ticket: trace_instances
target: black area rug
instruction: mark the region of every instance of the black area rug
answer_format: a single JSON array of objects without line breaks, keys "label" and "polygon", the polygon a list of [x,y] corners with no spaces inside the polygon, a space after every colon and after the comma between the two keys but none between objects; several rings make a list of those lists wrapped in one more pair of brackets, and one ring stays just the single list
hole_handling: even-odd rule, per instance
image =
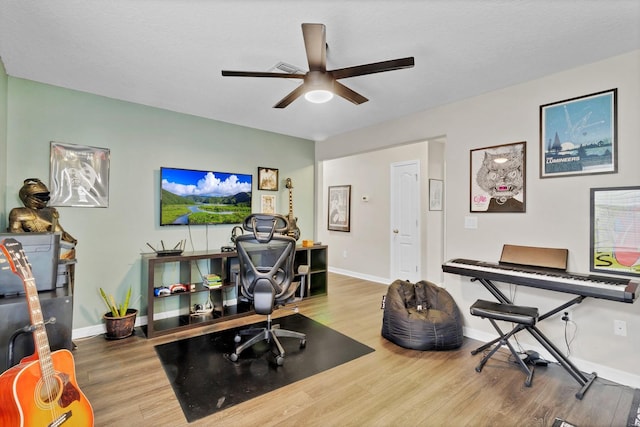
[{"label": "black area rug", "polygon": [[[177,397],[187,420],[191,422],[221,410],[347,362],[374,351],[373,349],[300,314],[295,314],[274,320],[281,328],[302,332],[307,335],[306,348],[299,349],[299,340],[288,338],[280,338],[286,353],[283,366],[276,366],[272,359],[269,346],[266,342],[260,343],[242,353],[238,362],[232,362],[224,356],[235,349],[234,337],[237,330],[245,327],[232,329],[155,346],[156,351]],[[255,324],[261,327],[264,323]]]}]

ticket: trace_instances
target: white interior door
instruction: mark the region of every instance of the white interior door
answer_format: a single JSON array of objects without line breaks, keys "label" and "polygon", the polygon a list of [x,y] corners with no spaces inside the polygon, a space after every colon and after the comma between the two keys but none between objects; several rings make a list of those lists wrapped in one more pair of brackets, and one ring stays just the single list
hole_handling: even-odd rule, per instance
[{"label": "white interior door", "polygon": [[421,275],[420,266],[421,253],[420,236],[420,160],[413,160],[404,162],[392,163],[391,168],[391,228],[390,232],[391,238],[391,279],[409,280],[413,282],[420,280]]}]

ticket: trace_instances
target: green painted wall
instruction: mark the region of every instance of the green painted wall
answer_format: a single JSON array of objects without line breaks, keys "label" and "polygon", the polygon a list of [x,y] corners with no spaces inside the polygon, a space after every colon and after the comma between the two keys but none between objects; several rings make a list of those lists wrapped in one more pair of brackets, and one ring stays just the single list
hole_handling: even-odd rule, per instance
[{"label": "green painted wall", "polygon": [[78,240],[74,310],[74,329],[99,325],[105,310],[97,292],[99,285],[117,294],[133,284],[135,297],[143,295],[134,305],[146,311],[146,286],[141,281],[140,252],[150,252],[146,242],[158,247],[161,240],[172,245],[183,239],[188,241],[187,250],[217,249],[228,244],[232,226],[159,227],[159,167],[164,166],[254,174],[253,201],[254,211],[260,210],[260,194],[275,194],[271,192],[259,192],[255,183],[258,165],[280,170],[280,190],[277,194],[277,210],[283,214],[288,212],[288,194],[283,181],[289,176],[295,183],[295,213],[299,218],[303,238],[313,239],[314,195],[314,142],[243,127],[9,77],[7,101],[7,155],[3,157],[2,165],[7,171],[7,202],[3,212],[6,216],[13,207],[22,206],[17,194],[24,178],[37,177],[48,183],[50,142],[55,141],[111,149],[109,208],[58,208],[62,226]]},{"label": "green painted wall", "polygon": [[7,108],[8,86],[8,78],[1,57],[0,59],[0,230],[4,230],[6,226],[6,219],[5,215],[7,178],[6,169],[4,165],[7,157],[6,153],[7,147]]}]

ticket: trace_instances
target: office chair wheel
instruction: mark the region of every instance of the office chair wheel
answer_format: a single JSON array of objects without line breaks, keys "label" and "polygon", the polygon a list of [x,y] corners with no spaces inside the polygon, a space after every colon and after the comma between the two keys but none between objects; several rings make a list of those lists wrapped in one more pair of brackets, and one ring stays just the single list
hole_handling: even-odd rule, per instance
[{"label": "office chair wheel", "polygon": [[300,345],[299,346],[301,349],[306,347],[306,339],[304,339],[300,341]]},{"label": "office chair wheel", "polygon": [[241,338],[240,334],[237,334],[234,338],[234,342],[236,343],[240,343],[241,342]]},{"label": "office chair wheel", "polygon": [[238,359],[238,354],[234,353],[230,353],[232,354],[229,354],[229,358],[232,362],[236,362]]},{"label": "office chair wheel", "polygon": [[277,366],[282,366],[284,363],[284,357],[283,357],[279,355],[275,357],[275,361]]}]

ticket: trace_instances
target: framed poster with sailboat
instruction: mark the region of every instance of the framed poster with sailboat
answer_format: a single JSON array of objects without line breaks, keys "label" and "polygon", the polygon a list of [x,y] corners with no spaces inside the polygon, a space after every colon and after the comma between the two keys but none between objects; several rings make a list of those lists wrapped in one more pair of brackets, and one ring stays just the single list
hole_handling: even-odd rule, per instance
[{"label": "framed poster with sailboat", "polygon": [[617,88],[540,106],[540,178],[559,177],[580,175],[617,173]]}]

